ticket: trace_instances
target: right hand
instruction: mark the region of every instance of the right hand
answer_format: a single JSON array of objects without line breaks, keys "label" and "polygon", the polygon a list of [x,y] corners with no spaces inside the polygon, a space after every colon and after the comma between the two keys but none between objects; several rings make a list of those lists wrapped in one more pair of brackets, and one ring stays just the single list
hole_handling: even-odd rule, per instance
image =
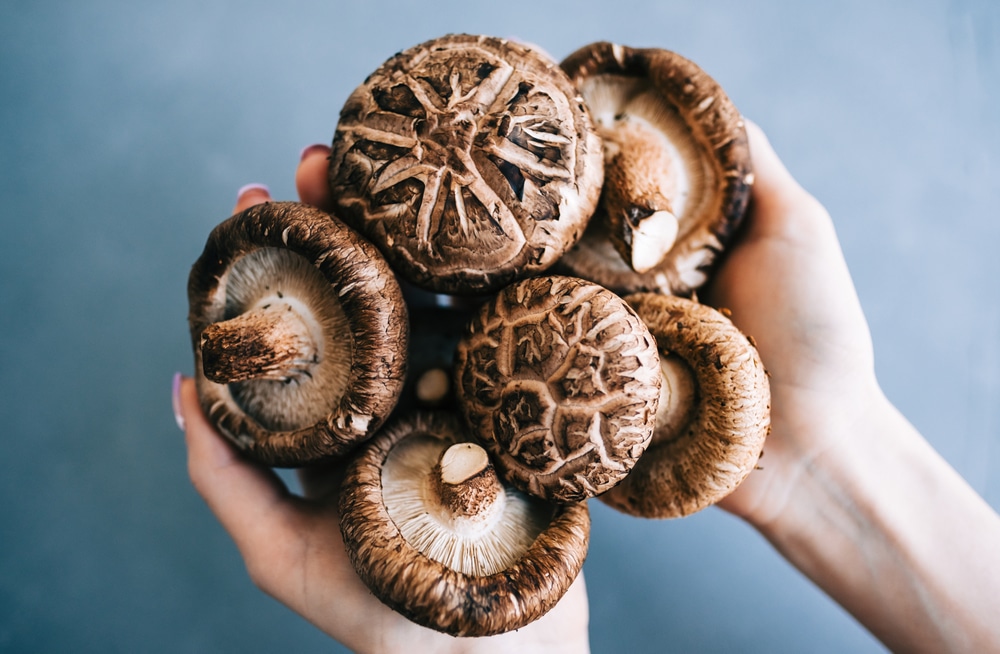
[{"label": "right hand", "polygon": [[733,322],[755,342],[770,377],[772,397],[772,425],[759,466],[720,506],[759,527],[777,518],[794,493],[796,481],[830,448],[842,447],[843,421],[881,395],[875,377],[871,338],[831,220],[823,206],[793,179],[758,126],[747,124],[755,180],[746,221],[703,297],[709,304],[731,310]]}]

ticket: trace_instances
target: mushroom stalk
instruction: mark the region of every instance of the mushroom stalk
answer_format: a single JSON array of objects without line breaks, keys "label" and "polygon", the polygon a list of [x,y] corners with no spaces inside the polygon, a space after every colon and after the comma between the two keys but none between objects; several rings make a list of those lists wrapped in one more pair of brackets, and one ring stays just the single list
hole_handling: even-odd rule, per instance
[{"label": "mushroom stalk", "polygon": [[656,426],[653,436],[653,443],[667,442],[679,437],[692,418],[698,401],[696,390],[697,386],[690,366],[680,357],[674,354],[661,354],[660,361],[661,382],[661,393],[656,415]]},{"label": "mushroom stalk", "polygon": [[505,497],[503,487],[484,449],[475,443],[459,443],[451,446],[443,454],[433,473],[441,502],[457,517],[470,518],[476,517],[481,518],[491,515],[493,507]]},{"label": "mushroom stalk", "polygon": [[231,319],[209,325],[202,334],[201,347],[203,368],[206,378],[221,385],[255,379],[262,379],[288,382],[311,376],[310,368],[320,361],[320,348],[302,308],[287,299],[276,301],[272,300]]},{"label": "mushroom stalk", "polygon": [[679,217],[687,184],[686,173],[676,152],[672,152],[663,134],[643,119],[628,115],[609,129],[603,130],[606,172],[603,203],[614,246],[633,270],[642,273],[654,268],[673,247],[679,233]]}]

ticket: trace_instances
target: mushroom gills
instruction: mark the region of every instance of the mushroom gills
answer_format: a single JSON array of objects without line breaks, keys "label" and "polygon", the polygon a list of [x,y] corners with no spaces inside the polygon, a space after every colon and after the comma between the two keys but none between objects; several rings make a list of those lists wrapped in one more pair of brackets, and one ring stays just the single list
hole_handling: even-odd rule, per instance
[{"label": "mushroom gills", "polygon": [[691,224],[705,209],[706,189],[715,182],[713,170],[703,162],[706,158],[685,119],[667,99],[646,80],[618,75],[602,74],[588,78],[581,84],[581,91],[593,114],[599,133],[604,141],[605,161],[605,183],[602,198],[603,218],[610,226],[610,234],[616,249],[633,270],[641,273],[653,269],[685,233],[685,226]]},{"label": "mushroom gills", "polygon": [[[235,261],[221,281],[225,298],[224,321],[208,327],[204,332],[211,338],[213,329],[230,333],[264,324],[273,325],[269,333],[280,335],[269,340],[271,349],[255,362],[241,362],[237,376],[228,370],[212,381],[228,383],[234,400],[241,409],[269,430],[292,430],[313,424],[327,416],[345,393],[350,379],[353,343],[348,321],[334,289],[321,271],[301,255],[286,249],[266,247],[254,250]],[[246,340],[261,340],[259,333],[245,335]],[[209,342],[201,347],[211,350],[216,344]]]},{"label": "mushroom gills", "polygon": [[500,483],[482,447],[471,443],[449,444],[429,435],[415,435],[398,444],[389,454],[382,471],[383,499],[387,512],[407,542],[427,557],[463,574],[485,576],[507,569],[519,560],[552,519],[553,508]]}]

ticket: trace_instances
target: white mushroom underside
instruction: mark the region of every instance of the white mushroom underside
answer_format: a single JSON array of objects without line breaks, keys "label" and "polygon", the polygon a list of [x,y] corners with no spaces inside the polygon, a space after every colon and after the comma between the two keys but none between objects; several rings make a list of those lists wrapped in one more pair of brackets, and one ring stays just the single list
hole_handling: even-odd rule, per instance
[{"label": "white mushroom underside", "polygon": [[[604,74],[592,76],[583,81],[580,89],[592,113],[599,132],[604,140],[606,161],[613,158],[620,143],[641,134],[644,141],[656,144],[660,154],[659,163],[651,163],[647,172],[655,171],[659,173],[657,182],[662,194],[670,200],[677,225],[662,221],[669,231],[677,230],[672,234],[653,235],[652,249],[658,249],[658,242],[671,242],[682,239],[697,227],[706,211],[712,210],[712,190],[717,184],[716,175],[702,144],[698,142],[684,118],[674,107],[648,80],[617,75]],[[649,266],[648,261],[641,260],[639,267]]]},{"label": "white mushroom underside", "polygon": [[408,543],[429,558],[464,574],[482,576],[496,573],[508,568],[519,560],[551,520],[552,510],[511,488],[505,488],[505,492],[486,514],[470,518],[453,515],[450,510],[441,505],[434,487],[432,472],[449,443],[427,436],[413,436],[401,442],[388,455],[382,471],[383,501],[390,517]]},{"label": "white mushroom underside", "polygon": [[617,141],[615,134],[623,129],[637,128],[657,143],[665,155],[678,164],[664,174],[663,182],[674,205],[674,213],[681,219],[695,215],[700,209],[697,199],[703,196],[706,187],[715,182],[712,170],[703,164],[702,146],[696,141],[687,123],[670,102],[646,80],[638,78],[604,74],[588,77],[581,85],[581,91],[592,113],[599,132],[613,143]]},{"label": "white mushroom underside", "polygon": [[286,381],[272,380],[253,380],[229,384],[233,399],[241,409],[270,430],[292,430],[313,424],[329,415],[347,388],[352,362],[353,342],[349,324],[332,286],[319,270],[301,255],[286,249],[274,248],[261,248],[242,257],[232,264],[220,286],[225,294],[225,319],[273,303],[286,304],[308,328],[312,341],[319,346],[315,360],[295,362],[294,372]]}]

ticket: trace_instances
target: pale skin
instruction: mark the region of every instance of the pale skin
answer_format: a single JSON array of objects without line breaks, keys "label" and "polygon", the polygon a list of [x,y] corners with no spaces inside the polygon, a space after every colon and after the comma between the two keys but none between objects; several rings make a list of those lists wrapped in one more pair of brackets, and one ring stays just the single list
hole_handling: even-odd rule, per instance
[{"label": "pale skin", "polygon": [[[737,326],[754,338],[771,379],[773,428],[759,469],[720,505],[758,529],[775,548],[893,651],[1000,651],[1000,517],[928,444],[884,396],[875,377],[871,338],[831,221],[823,207],[791,178],[758,126],[747,126],[756,178],[748,223],[701,300],[730,310]],[[485,639],[457,639],[417,626],[382,605],[357,578],[347,558],[336,526],[335,475],[302,474],[304,497],[293,496],[273,472],[245,460],[208,425],[198,405],[193,382],[184,379],[174,408],[185,427],[191,481],[238,546],[254,583],[354,651],[527,652],[588,651],[586,593],[582,576],[550,614],[516,632]],[[330,207],[325,181],[327,149],[307,149],[295,177],[300,200],[322,208]],[[235,211],[271,199],[265,189],[251,188],[240,194]]]}]

